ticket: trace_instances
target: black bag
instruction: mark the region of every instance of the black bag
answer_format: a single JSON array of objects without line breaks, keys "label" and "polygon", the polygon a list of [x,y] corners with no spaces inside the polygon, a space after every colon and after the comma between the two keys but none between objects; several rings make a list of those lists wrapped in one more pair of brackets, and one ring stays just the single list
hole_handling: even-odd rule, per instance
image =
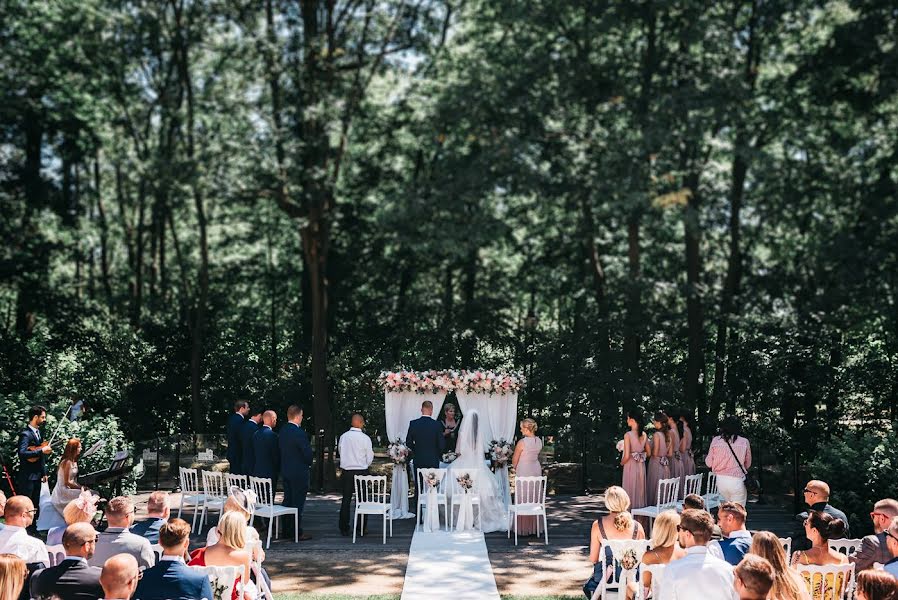
[{"label": "black bag", "polygon": [[746,489],[749,495],[760,495],[762,491],[759,480],[755,477],[750,476],[736,455],[729,441],[724,436],[723,438],[730,451],[744,475]]}]

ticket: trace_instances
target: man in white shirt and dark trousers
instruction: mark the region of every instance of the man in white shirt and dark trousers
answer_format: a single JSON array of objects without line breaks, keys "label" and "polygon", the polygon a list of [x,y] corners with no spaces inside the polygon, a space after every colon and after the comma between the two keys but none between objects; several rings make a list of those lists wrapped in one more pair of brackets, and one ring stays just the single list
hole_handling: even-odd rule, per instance
[{"label": "man in white shirt and dark trousers", "polygon": [[736,600],[739,596],[735,593],[733,568],[729,563],[708,553],[707,545],[711,538],[713,527],[712,517],[707,512],[690,509],[683,511],[678,529],[678,539],[680,546],[686,549],[686,557],[669,563],[664,573],[658,600],[690,600],[698,598],[705,600]]},{"label": "man in white shirt and dark trousers", "polygon": [[356,476],[367,475],[374,456],[371,440],[362,430],[365,421],[360,413],[353,413],[351,420],[351,428],[340,437],[339,448],[341,475],[342,500],[339,518],[339,527],[342,535],[348,536],[350,532],[349,521],[351,500],[354,493]]}]

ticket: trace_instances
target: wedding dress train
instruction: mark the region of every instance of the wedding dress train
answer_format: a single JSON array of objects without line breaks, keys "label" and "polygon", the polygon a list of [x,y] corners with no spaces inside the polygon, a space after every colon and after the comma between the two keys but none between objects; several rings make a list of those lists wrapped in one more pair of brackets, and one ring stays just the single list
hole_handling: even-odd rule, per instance
[{"label": "wedding dress train", "polygon": [[462,471],[470,471],[476,480],[477,490],[480,497],[479,514],[480,521],[483,532],[506,531],[508,526],[507,515],[503,504],[498,481],[495,475],[486,465],[484,445],[479,433],[479,413],[475,410],[470,410],[461,422],[456,449],[458,457],[452,464],[451,476],[456,476]]}]

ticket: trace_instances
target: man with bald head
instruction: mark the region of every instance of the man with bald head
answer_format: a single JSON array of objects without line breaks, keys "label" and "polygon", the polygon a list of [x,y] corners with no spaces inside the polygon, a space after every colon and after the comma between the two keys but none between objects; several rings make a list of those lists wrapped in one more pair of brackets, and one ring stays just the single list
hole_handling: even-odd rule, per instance
[{"label": "man with bald head", "polygon": [[856,573],[871,568],[876,563],[886,564],[897,556],[891,552],[888,545],[889,535],[888,530],[892,522],[898,515],[898,501],[888,498],[877,501],[874,505],[870,515],[873,525],[874,534],[863,537],[861,546],[855,554],[849,556],[849,561],[855,564]]},{"label": "man with bald head", "polygon": [[341,535],[349,536],[349,520],[351,500],[354,493],[355,477],[368,474],[368,470],[374,456],[370,437],[362,431],[364,420],[360,413],[354,413],[351,418],[351,428],[340,436],[338,449],[340,458],[342,499],[338,522]]},{"label": "man with bald head", "polygon": [[[835,518],[841,519],[845,524],[845,539],[850,537],[848,518],[843,511],[835,508],[829,504],[830,488],[827,483],[819,480],[812,480],[807,483],[803,490],[804,500],[810,511],[817,511],[826,513]],[[808,550],[813,546],[805,535],[804,522],[807,518],[809,510],[796,515],[797,525],[793,536],[792,550]]]},{"label": "man with bald head", "polygon": [[89,523],[74,523],[66,528],[62,540],[66,556],[57,566],[36,571],[31,578],[31,598],[57,597],[61,600],[91,600],[103,596],[103,590],[100,583],[101,568],[89,565],[87,561],[93,557],[97,538],[97,533]]},{"label": "man with bald head", "polygon": [[31,499],[26,496],[17,495],[9,498],[4,508],[5,527],[0,532],[0,553],[8,553],[16,555],[33,567],[37,566],[44,567],[49,565],[49,559],[46,547],[42,541],[27,534],[27,528],[31,526],[35,517],[36,510]]},{"label": "man with bald head", "polygon": [[277,487],[277,479],[279,471],[280,452],[278,434],[273,431],[277,423],[277,414],[272,410],[266,410],[262,416],[262,427],[253,435],[254,457],[254,477],[271,478],[274,491]]},{"label": "man with bald head", "polygon": [[108,559],[103,566],[100,581],[103,591],[103,600],[129,600],[136,590],[139,579],[139,570],[137,560],[129,554],[118,554]]}]

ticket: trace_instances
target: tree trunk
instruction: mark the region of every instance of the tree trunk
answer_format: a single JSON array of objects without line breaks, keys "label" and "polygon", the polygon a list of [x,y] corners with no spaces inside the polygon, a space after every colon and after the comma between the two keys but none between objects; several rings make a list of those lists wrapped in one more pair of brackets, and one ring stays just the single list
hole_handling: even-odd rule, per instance
[{"label": "tree trunk", "polygon": [[[625,321],[624,352],[624,360],[630,382],[634,387],[639,380],[640,342],[638,332],[639,325],[642,321],[641,288],[641,268],[640,264],[641,256],[639,241],[640,237],[640,231],[641,211],[634,211],[628,222],[628,260],[627,311]],[[639,396],[638,391],[635,387],[631,390],[634,396]]]},{"label": "tree trunk", "polygon": [[690,409],[695,408],[698,414],[704,419],[705,431],[709,431],[708,415],[705,405],[704,385],[702,378],[704,367],[703,345],[704,337],[704,323],[702,265],[700,252],[701,240],[699,178],[698,172],[694,171],[686,177],[686,186],[691,192],[684,212],[684,231],[686,258],[687,280],[686,296],[687,304],[688,347],[684,392],[684,401]]},{"label": "tree trunk", "polygon": [[462,283],[462,309],[461,324],[470,334],[461,336],[460,345],[460,355],[463,368],[472,368],[477,345],[477,336],[474,323],[476,316],[475,306],[476,280],[479,264],[479,248],[474,248],[469,250],[464,266],[464,275]]},{"label": "tree trunk", "polygon": [[112,306],[112,293],[109,269],[109,260],[108,239],[109,235],[108,226],[108,222],[101,192],[101,178],[99,150],[95,156],[94,167],[94,186],[96,195],[98,216],[100,231],[100,267],[102,284],[107,305]]},{"label": "tree trunk", "polygon": [[584,192],[580,196],[580,205],[585,241],[585,249],[589,265],[598,311],[597,353],[599,357],[599,368],[605,386],[610,386],[610,314],[607,296],[607,280],[595,240],[594,217],[588,194]]}]

